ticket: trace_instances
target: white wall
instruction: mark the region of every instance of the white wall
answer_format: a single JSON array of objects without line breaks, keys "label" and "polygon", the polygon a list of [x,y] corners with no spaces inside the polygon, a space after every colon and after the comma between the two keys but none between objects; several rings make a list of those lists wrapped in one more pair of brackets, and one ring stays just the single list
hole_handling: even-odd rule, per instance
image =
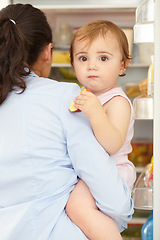
[{"label": "white wall", "polygon": [[5,7],[9,4],[10,4],[10,0],[1,0],[0,3],[0,10]]}]

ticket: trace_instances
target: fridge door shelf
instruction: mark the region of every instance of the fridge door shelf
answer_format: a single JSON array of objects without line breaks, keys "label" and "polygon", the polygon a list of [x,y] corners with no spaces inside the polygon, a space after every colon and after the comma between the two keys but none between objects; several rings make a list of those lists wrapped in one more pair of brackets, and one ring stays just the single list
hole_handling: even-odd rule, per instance
[{"label": "fridge door shelf", "polygon": [[138,6],[136,10],[136,23],[134,27],[134,41],[135,43],[150,42],[154,43],[154,14],[155,0],[143,0]]},{"label": "fridge door shelf", "polygon": [[135,119],[153,119],[153,98],[151,97],[143,97],[139,96],[134,99],[133,104],[135,115]]},{"label": "fridge door shelf", "polygon": [[135,188],[133,191],[133,195],[134,207],[135,209],[148,210],[153,210],[153,188],[149,187],[146,187],[142,188]]},{"label": "fridge door shelf", "polygon": [[134,25],[134,42],[137,43],[149,43],[147,42],[153,43],[154,41],[154,22],[149,22],[151,23],[141,24],[138,23]]}]

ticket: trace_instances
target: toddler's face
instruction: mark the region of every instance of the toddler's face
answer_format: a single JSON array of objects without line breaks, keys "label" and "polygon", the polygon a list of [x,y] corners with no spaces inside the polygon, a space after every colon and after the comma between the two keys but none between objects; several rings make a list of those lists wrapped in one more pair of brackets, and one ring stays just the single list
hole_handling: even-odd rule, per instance
[{"label": "toddler's face", "polygon": [[100,36],[94,39],[92,43],[89,43],[87,39],[82,41],[75,40],[74,46],[73,57],[73,63],[78,81],[86,88],[90,89],[94,94],[98,95],[107,91],[117,86],[117,82],[118,76],[122,74],[125,70],[124,67],[124,63],[122,60],[122,54],[117,40],[111,32],[107,32],[106,37]]}]

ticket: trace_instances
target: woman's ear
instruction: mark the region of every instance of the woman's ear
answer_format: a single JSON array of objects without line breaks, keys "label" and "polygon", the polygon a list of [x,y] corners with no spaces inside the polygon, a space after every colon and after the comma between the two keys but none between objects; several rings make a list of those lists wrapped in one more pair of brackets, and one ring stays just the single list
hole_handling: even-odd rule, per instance
[{"label": "woman's ear", "polygon": [[50,44],[46,45],[43,51],[43,55],[44,59],[46,62],[46,63],[50,63],[52,58],[52,43],[48,43]]}]

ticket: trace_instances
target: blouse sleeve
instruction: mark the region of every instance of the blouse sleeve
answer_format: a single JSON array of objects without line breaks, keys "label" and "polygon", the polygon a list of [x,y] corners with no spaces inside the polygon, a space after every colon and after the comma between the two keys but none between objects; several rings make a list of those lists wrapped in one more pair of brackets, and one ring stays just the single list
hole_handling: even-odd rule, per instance
[{"label": "blouse sleeve", "polygon": [[127,221],[130,220],[133,213],[133,204],[130,190],[124,180],[120,176],[114,161],[106,152],[97,141],[93,134],[90,124],[89,119],[81,112],[77,112],[71,113],[68,109],[71,102],[80,91],[78,86],[72,84],[72,87],[68,89],[63,97],[60,112],[60,116],[64,129],[65,137],[66,135],[67,148],[69,156],[73,165],[73,167],[78,177],[82,179],[88,186],[92,194],[96,201],[97,207],[104,213],[114,219],[119,229],[119,231],[123,231],[127,226]]}]

